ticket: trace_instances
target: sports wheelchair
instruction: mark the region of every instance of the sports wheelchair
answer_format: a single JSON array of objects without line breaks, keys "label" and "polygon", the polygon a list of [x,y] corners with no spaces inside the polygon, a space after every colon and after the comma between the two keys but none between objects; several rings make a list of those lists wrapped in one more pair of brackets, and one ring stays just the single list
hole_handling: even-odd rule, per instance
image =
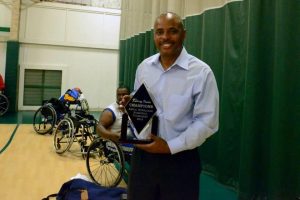
[{"label": "sports wheelchair", "polygon": [[4,93],[5,88],[5,84],[1,75],[0,73],[0,116],[4,115],[7,111],[9,106],[9,102],[8,99]]},{"label": "sports wheelchair", "polygon": [[67,117],[61,120],[58,124],[55,131],[54,136],[54,146],[57,154],[62,154],[69,150],[74,142],[76,142],[79,144],[81,153],[83,158],[85,159],[87,153],[88,145],[97,137],[96,128],[98,122],[94,117],[93,115],[89,115],[89,114],[84,115],[80,114],[80,115],[76,114],[75,116]]},{"label": "sports wheelchair", "polygon": [[130,171],[130,167],[129,165],[131,156],[133,149],[133,144],[128,144],[116,142],[105,138],[99,137],[92,142],[89,147],[87,152],[86,159],[86,165],[88,173],[92,180],[97,184],[106,187],[114,187],[118,185],[123,179],[127,184],[128,181],[128,175]]},{"label": "sports wheelchair", "polygon": [[[94,140],[90,145],[87,152],[86,163],[87,170],[89,175],[94,182],[99,185],[106,187],[114,187],[118,185],[123,179],[127,184],[128,180],[128,176],[130,172],[130,167],[129,165],[131,158],[132,153],[134,149],[134,143],[139,143],[132,131],[132,128],[128,122],[128,116],[125,114],[123,114],[122,120],[120,140],[116,142],[112,140],[103,138],[101,137]],[[157,115],[152,118],[152,124],[151,133],[157,133],[158,121]],[[149,141],[143,141],[147,143]],[[142,143],[141,139],[139,142]]]},{"label": "sports wheelchair", "polygon": [[[86,99],[77,100],[73,101],[64,101],[64,102],[60,100],[55,98],[51,98],[50,100],[44,102],[42,106],[35,112],[33,120],[33,127],[35,131],[39,134],[44,135],[48,133],[52,133],[54,128],[60,121],[66,117],[69,117],[76,114],[79,115],[85,116],[84,115],[88,114],[89,111],[89,107],[88,103]],[[72,111],[76,112],[72,114]],[[75,107],[74,106],[76,107],[72,109],[71,107]]]}]

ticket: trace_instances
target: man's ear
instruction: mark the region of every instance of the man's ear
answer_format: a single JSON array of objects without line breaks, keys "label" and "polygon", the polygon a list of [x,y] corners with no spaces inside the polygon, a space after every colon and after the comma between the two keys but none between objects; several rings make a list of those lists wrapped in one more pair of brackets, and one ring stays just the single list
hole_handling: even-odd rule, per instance
[{"label": "man's ear", "polygon": [[183,33],[183,40],[185,40],[186,36],[186,30],[184,28]]}]

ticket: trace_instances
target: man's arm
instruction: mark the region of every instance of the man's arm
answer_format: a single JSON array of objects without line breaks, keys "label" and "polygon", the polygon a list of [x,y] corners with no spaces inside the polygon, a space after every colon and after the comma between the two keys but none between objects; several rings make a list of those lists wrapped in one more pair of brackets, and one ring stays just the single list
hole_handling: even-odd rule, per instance
[{"label": "man's arm", "polygon": [[219,95],[216,81],[212,71],[209,71],[204,82],[203,87],[196,89],[200,92],[195,96],[195,101],[193,109],[193,119],[187,129],[183,131],[180,135],[168,141],[167,142],[172,154],[180,152],[186,150],[195,148],[201,145],[205,142],[207,138],[214,134],[218,130],[219,124]]},{"label": "man's arm", "polygon": [[99,121],[97,125],[97,132],[100,136],[114,141],[118,141],[120,136],[119,135],[121,134],[115,133],[109,130],[109,126],[110,128],[114,122],[114,120],[112,112],[109,110],[104,110],[101,115],[99,119]]}]

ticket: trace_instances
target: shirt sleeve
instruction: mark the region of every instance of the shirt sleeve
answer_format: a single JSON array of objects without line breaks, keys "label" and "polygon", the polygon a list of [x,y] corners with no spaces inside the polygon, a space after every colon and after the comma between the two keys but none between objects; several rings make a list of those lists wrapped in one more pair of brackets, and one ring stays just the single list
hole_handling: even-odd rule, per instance
[{"label": "shirt sleeve", "polygon": [[193,116],[192,121],[188,128],[178,136],[168,141],[167,142],[171,152],[173,154],[186,150],[195,148],[203,144],[207,138],[214,134],[218,130],[219,122],[219,95],[216,80],[211,70],[206,77],[204,84],[195,84],[198,85],[202,85],[202,88],[196,88],[197,92],[195,93],[198,94],[194,97],[194,101]]},{"label": "shirt sleeve", "polygon": [[141,75],[140,70],[141,72],[141,68],[142,62],[137,68],[135,76],[134,89],[135,90],[131,93],[134,94],[135,92],[139,87],[142,83],[140,79],[141,79]]}]

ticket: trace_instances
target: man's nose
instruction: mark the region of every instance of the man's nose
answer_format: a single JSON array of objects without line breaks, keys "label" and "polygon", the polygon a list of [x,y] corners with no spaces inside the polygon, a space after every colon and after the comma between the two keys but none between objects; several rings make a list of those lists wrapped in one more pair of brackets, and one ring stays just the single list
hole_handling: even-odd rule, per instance
[{"label": "man's nose", "polygon": [[167,31],[162,34],[162,38],[165,39],[169,38],[169,33]]}]

